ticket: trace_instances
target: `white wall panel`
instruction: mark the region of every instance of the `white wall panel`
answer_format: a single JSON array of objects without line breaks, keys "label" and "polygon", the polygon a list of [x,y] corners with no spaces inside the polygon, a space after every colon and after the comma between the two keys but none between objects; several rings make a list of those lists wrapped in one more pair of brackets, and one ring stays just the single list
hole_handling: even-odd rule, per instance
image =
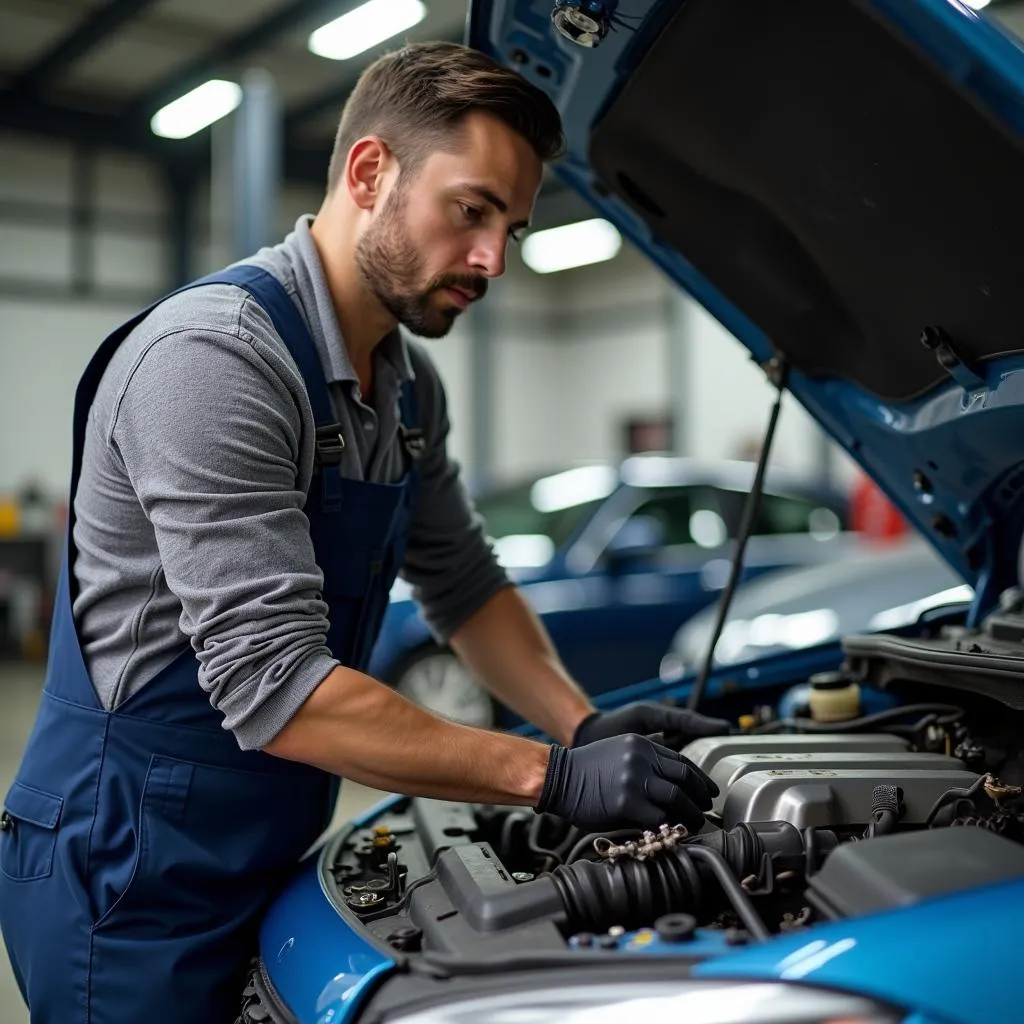
[{"label": "white wall panel", "polygon": [[169,256],[169,244],[160,237],[151,238],[134,236],[97,233],[95,242],[93,271],[98,288],[125,289],[138,289],[143,297],[149,292],[154,299],[165,291],[168,278]]},{"label": "white wall panel", "polygon": [[445,389],[451,426],[449,438],[449,454],[464,467],[469,467],[472,456],[472,445],[471,354],[472,338],[468,325],[464,320],[458,322],[450,334],[446,338],[421,341],[435,364]]},{"label": "white wall panel", "polygon": [[97,345],[107,333],[134,311],[130,308],[110,306],[92,302],[48,304],[0,299],[0,462],[0,492],[17,486],[29,479],[39,480],[53,495],[64,497],[70,471],[72,406],[78,379]]},{"label": "white wall panel", "polygon": [[70,205],[71,161],[69,148],[61,144],[41,141],[31,137],[0,130],[0,200],[42,201]]},{"label": "white wall panel", "polygon": [[667,411],[669,399],[665,362],[663,325],[654,320],[638,324],[626,333],[616,329],[605,334],[589,329],[563,346],[561,353],[561,375],[566,384],[559,409],[561,447],[566,458],[572,455],[588,459],[616,459],[624,455],[623,423],[628,417],[661,415]]},{"label": "white wall panel", "polygon": [[497,384],[494,415],[495,479],[505,479],[531,472],[559,466],[562,461],[560,432],[564,421],[562,409],[567,397],[564,392],[560,350],[540,333],[518,334],[506,328],[499,332],[494,354],[494,365]]},{"label": "white wall panel", "polygon": [[[698,304],[689,301],[686,319],[688,330],[686,358],[692,382],[686,431],[690,453],[706,458],[734,458],[748,445],[763,437],[776,391],[751,359],[747,350]],[[808,414],[787,395],[784,401],[773,449],[773,464],[809,473],[818,468],[820,429]]]},{"label": "white wall panel", "polygon": [[0,277],[25,282],[53,283],[66,285],[71,275],[71,233],[66,227],[37,225],[25,225],[0,222]]},{"label": "white wall panel", "polygon": [[95,174],[95,203],[100,212],[112,212],[145,214],[154,218],[158,230],[163,230],[165,226],[163,221],[167,214],[167,199],[164,183],[158,171],[150,161],[123,154],[102,154],[96,159]]}]

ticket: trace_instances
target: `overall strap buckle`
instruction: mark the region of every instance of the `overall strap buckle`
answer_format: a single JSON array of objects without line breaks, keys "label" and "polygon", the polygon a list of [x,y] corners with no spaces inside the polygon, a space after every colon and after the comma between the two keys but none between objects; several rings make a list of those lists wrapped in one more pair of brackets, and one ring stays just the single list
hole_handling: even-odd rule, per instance
[{"label": "overall strap buckle", "polygon": [[319,467],[327,467],[338,466],[342,460],[342,454],[345,448],[345,443],[341,430],[341,425],[337,423],[316,427],[316,449],[315,453],[316,463]]},{"label": "overall strap buckle", "polygon": [[406,452],[413,462],[417,462],[423,456],[426,446],[423,430],[419,428],[409,428],[403,424],[399,424],[399,430],[402,442]]}]

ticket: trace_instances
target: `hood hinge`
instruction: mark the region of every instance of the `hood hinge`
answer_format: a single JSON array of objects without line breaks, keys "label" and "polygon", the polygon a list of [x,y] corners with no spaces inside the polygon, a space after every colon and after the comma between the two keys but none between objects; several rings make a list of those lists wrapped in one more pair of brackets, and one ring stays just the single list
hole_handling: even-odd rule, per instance
[{"label": "hood hinge", "polygon": [[985,387],[985,381],[964,362],[955,350],[948,334],[943,328],[936,326],[924,327],[920,337],[921,343],[934,354],[940,366],[966,391],[974,391]]}]

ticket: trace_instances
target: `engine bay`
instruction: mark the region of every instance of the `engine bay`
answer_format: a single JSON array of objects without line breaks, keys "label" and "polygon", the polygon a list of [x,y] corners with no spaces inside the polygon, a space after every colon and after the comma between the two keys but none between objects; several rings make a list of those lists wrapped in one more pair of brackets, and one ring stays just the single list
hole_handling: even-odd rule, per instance
[{"label": "engine bay", "polygon": [[752,708],[732,735],[695,740],[681,751],[714,779],[721,791],[699,834],[668,823],[655,833],[629,829],[589,835],[552,816],[524,808],[404,798],[364,825],[334,837],[321,857],[322,885],[337,908],[391,954],[441,976],[485,973],[489,966],[546,964],[587,954],[612,957],[658,952],[696,961],[782,933],[811,929],[818,923],[909,906],[922,900],[1024,876],[1024,803],[1021,790],[1020,713],[989,697],[965,694],[959,704],[938,703],[916,689],[899,696],[901,703],[865,715],[868,689],[842,670],[811,679],[805,704]]}]

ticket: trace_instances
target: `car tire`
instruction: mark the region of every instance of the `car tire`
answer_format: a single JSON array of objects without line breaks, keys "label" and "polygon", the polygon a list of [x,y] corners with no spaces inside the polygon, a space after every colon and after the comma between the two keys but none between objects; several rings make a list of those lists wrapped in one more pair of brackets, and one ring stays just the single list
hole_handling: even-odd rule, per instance
[{"label": "car tire", "polygon": [[452,651],[436,647],[427,647],[414,652],[400,663],[391,675],[393,688],[403,696],[417,704],[445,718],[483,728],[493,728],[497,719],[497,708],[491,697],[470,674]]}]

